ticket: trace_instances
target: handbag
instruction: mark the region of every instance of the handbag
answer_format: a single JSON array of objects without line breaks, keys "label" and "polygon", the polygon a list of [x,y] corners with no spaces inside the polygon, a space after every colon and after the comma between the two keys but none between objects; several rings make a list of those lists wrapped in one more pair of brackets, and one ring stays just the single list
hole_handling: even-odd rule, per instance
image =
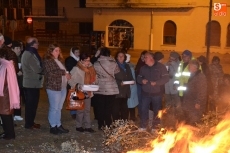
[{"label": "handbag", "polygon": [[69,88],[68,93],[66,99],[67,104],[66,109],[69,110],[83,110],[84,108],[84,99],[90,98],[89,97],[88,95],[87,97],[87,92],[84,92],[78,89],[78,84],[74,87],[76,88],[70,89]]}]

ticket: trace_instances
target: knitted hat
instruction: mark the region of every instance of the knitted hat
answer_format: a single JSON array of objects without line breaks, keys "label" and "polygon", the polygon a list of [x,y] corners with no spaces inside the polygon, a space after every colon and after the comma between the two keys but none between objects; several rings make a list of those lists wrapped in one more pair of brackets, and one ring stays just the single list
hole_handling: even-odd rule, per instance
[{"label": "knitted hat", "polygon": [[187,56],[192,57],[192,52],[188,50],[185,50],[182,54],[182,55],[186,55]]},{"label": "knitted hat", "polygon": [[174,51],[172,52],[170,52],[170,57],[172,57],[176,59],[178,59],[180,55],[176,52]]},{"label": "knitted hat", "polygon": [[155,52],[154,57],[155,60],[158,61],[159,61],[164,58],[164,56],[162,52]]}]

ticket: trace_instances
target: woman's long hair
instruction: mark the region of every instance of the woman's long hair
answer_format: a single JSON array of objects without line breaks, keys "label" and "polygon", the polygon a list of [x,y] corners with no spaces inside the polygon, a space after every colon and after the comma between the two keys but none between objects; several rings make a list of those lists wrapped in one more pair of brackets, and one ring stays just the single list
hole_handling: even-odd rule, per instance
[{"label": "woman's long hair", "polygon": [[[52,54],[52,52],[53,52],[55,48],[59,47],[60,49],[60,46],[56,43],[52,43],[51,45],[50,43],[47,49],[47,52],[45,54],[43,58],[44,60],[49,59],[53,59],[54,58]],[[60,53],[58,57],[58,60],[63,62],[63,57],[61,52],[61,48],[60,50]]]}]

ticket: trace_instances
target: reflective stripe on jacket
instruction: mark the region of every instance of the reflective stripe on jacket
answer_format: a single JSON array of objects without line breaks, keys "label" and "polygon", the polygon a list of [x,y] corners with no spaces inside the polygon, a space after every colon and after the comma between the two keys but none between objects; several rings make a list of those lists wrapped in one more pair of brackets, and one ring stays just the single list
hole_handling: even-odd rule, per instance
[{"label": "reflective stripe on jacket", "polygon": [[175,84],[179,85],[177,89],[179,92],[179,96],[183,96],[183,92],[187,89],[186,86],[187,83],[190,76],[190,73],[188,69],[188,64],[184,69],[183,71],[183,66],[184,62],[182,60],[179,65],[177,73],[175,75],[175,79],[174,84]]}]

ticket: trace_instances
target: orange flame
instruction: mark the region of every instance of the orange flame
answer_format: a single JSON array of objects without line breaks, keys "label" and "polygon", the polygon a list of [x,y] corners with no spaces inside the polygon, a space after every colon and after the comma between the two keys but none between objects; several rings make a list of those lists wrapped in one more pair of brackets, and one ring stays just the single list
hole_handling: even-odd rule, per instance
[{"label": "orange flame", "polygon": [[196,135],[199,129],[189,126],[185,125],[181,125],[175,132],[169,131],[164,135],[161,135],[163,136],[157,138],[151,142],[153,150],[152,150],[148,152],[140,150],[130,151],[127,153],[230,153],[230,119],[229,121],[230,114],[229,114],[224,117],[224,119],[218,125],[210,130],[209,134],[201,138]]}]

